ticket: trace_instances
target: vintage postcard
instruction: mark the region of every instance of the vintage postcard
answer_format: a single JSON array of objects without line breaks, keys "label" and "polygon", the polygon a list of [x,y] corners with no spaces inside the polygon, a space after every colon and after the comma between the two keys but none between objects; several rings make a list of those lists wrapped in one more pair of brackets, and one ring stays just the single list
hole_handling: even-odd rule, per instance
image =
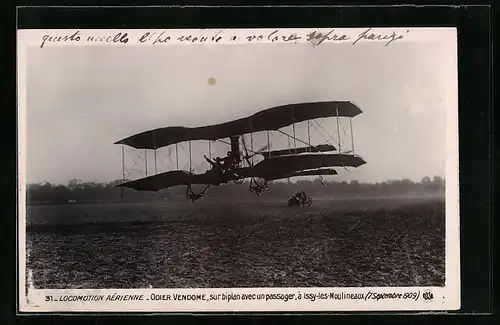
[{"label": "vintage postcard", "polygon": [[453,28],[380,28],[338,29],[333,27],[317,29],[91,30],[18,30],[18,121],[19,191],[18,250],[19,310],[23,312],[138,312],[403,311],[456,310],[460,308],[457,31]]}]

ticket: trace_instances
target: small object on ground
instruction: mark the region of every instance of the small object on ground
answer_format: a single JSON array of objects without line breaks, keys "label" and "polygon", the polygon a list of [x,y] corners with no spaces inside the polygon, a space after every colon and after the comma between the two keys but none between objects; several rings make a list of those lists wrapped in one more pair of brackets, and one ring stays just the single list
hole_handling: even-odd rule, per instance
[{"label": "small object on ground", "polygon": [[305,205],[311,206],[312,204],[312,198],[309,196],[303,191],[300,190],[292,196],[288,201],[288,206],[299,206],[301,207]]}]

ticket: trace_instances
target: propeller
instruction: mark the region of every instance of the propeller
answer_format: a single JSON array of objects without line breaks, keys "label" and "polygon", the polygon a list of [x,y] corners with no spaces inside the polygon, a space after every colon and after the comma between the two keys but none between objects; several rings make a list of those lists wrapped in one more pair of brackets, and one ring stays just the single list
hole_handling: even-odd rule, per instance
[{"label": "propeller", "polygon": [[242,135],[242,142],[244,150],[246,154],[247,155],[243,155],[243,157],[247,162],[250,165],[252,165],[249,160],[252,157],[256,155],[269,148],[269,144],[264,146],[260,149],[251,153],[247,153],[250,151],[247,148],[246,142],[244,137]]},{"label": "propeller", "polygon": [[246,144],[246,142],[244,136],[241,136],[243,146],[244,150],[244,151],[246,154],[247,155],[243,155],[243,157],[247,162],[249,166],[253,165],[251,164],[249,158],[250,156],[248,154],[248,150]]},{"label": "propeller", "polygon": [[266,145],[264,146],[260,149],[253,152],[254,153],[249,154],[246,156],[244,156],[249,158],[254,156],[255,155],[259,154],[263,151],[269,148],[269,147],[270,146]]}]

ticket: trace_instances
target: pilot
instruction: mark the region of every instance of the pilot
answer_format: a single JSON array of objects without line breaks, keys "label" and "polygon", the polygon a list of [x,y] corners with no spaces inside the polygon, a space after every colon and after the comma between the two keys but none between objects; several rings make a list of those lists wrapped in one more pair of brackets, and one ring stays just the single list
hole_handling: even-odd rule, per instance
[{"label": "pilot", "polygon": [[238,178],[239,176],[236,171],[241,160],[240,161],[239,156],[236,152],[236,154],[232,151],[228,151],[226,157],[223,158],[224,164],[224,171],[233,178]]},{"label": "pilot", "polygon": [[234,171],[233,156],[231,151],[228,151],[226,157],[222,158],[218,157],[215,158],[215,161],[210,160],[208,157],[204,156],[207,161],[212,165],[212,170],[215,170],[224,176],[228,176],[231,178],[238,177],[238,176]]},{"label": "pilot", "polygon": [[233,159],[233,155],[231,151],[228,151],[225,157],[221,159],[223,163],[227,166],[229,166],[231,162]]},{"label": "pilot", "polygon": [[224,164],[228,169],[232,167],[233,165],[234,157],[232,151],[228,151],[226,155],[222,160]]},{"label": "pilot", "polygon": [[208,163],[212,166],[212,170],[215,170],[222,174],[223,170],[223,163],[221,158],[220,157],[216,157],[213,162],[211,159],[209,159],[205,154],[204,157]]}]

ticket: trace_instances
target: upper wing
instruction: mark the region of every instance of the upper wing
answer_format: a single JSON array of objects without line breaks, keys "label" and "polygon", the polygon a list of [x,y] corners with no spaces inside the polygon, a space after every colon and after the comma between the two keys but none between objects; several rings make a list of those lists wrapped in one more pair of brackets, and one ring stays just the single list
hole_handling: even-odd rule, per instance
[{"label": "upper wing", "polygon": [[209,171],[202,174],[192,174],[186,171],[181,170],[179,171],[170,171],[162,173],[136,180],[123,183],[117,186],[120,187],[125,187],[141,191],[157,191],[166,188],[180,185],[197,184],[202,184],[219,185],[221,182],[220,177],[217,177],[216,173]]},{"label": "upper wing", "polygon": [[268,130],[277,130],[281,128],[295,123],[317,118],[336,116],[343,117],[353,117],[363,112],[360,108],[352,102],[344,101],[331,101],[327,102],[301,103],[279,106],[264,110],[248,117],[221,124],[208,126],[191,128],[183,127],[171,127],[161,128],[140,133],[116,142],[114,144],[124,144],[139,149],[157,149],[172,144],[190,140],[215,140],[232,136]]}]

